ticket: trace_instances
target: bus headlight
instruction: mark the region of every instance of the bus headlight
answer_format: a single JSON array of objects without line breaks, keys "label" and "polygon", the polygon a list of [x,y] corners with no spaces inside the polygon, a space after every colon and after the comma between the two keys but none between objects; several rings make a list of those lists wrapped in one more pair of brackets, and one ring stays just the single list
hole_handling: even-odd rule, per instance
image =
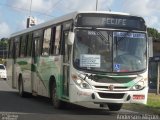
[{"label": "bus headlight", "polygon": [[80,77],[75,75],[72,75],[72,79],[76,85],[77,85],[81,88],[86,89],[91,89],[90,85],[84,80]]},{"label": "bus headlight", "polygon": [[144,88],[145,86],[145,82],[141,80],[142,81],[137,82],[131,89],[132,90],[140,90]]}]

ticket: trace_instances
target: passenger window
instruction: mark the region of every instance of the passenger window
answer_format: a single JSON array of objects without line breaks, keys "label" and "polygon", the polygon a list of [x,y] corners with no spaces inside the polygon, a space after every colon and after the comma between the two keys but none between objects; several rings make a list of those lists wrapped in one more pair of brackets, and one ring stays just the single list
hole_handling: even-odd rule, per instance
[{"label": "passenger window", "polygon": [[20,41],[19,37],[16,37],[15,40],[15,50],[16,48],[15,52],[15,56],[16,58],[19,57],[19,51],[20,53],[19,49],[20,45]]},{"label": "passenger window", "polygon": [[51,34],[53,35],[51,35],[50,48],[50,54],[53,55],[54,55],[54,51],[55,37],[56,31],[56,27],[54,27],[56,26],[52,27]]},{"label": "passenger window", "polygon": [[14,41],[13,37],[10,41],[9,52],[9,58],[13,58],[13,39]]},{"label": "passenger window", "polygon": [[8,58],[10,58],[10,53],[11,49],[10,51],[11,45],[11,39],[9,39],[8,42]]},{"label": "passenger window", "polygon": [[43,46],[42,55],[47,56],[45,55],[49,55],[50,47],[51,33],[51,28],[49,28],[45,30],[44,33]]},{"label": "passenger window", "polygon": [[21,44],[20,51],[20,57],[24,57],[25,55],[25,49],[26,41],[25,37],[22,37],[21,35],[20,39],[21,43],[20,46]]},{"label": "passenger window", "polygon": [[28,40],[27,45],[28,43],[27,48],[27,56],[31,56],[31,52],[32,44],[32,33],[30,33],[28,37]]},{"label": "passenger window", "polygon": [[60,25],[56,27],[56,33],[55,38],[54,51],[55,56],[56,55],[60,54],[60,47],[61,33],[61,26]]}]

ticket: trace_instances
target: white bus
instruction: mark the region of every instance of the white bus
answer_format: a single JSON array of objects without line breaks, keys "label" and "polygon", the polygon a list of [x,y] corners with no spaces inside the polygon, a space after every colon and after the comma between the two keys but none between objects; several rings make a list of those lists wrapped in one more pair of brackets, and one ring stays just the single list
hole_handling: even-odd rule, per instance
[{"label": "white bus", "polygon": [[148,91],[148,40],[145,22],[142,17],[130,15],[125,13],[109,12],[97,12],[74,12],[50,21],[18,32],[11,35],[9,42],[7,65],[7,81],[12,87],[18,89],[20,96],[25,97],[29,93],[33,95],[39,95],[51,98],[52,101],[55,108],[60,108],[64,102],[68,102],[76,104],[86,102],[91,102],[102,106],[107,105],[110,110],[117,111],[121,109],[123,103],[139,103],[146,104]]}]

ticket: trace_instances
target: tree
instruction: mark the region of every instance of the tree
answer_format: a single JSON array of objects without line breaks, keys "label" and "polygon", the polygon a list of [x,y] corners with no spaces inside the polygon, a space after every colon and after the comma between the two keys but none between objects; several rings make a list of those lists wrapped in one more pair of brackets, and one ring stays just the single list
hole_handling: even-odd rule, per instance
[{"label": "tree", "polygon": [[[0,41],[0,58],[5,58],[7,54],[7,50],[8,42],[8,38],[1,38]],[[4,62],[3,60],[2,62]]]},{"label": "tree", "polygon": [[1,38],[0,42],[0,46],[6,47],[7,46],[8,38]]},{"label": "tree", "polygon": [[153,40],[159,40],[160,42],[160,33],[158,32],[159,31],[154,28],[147,28],[148,34],[148,36],[153,38]]}]

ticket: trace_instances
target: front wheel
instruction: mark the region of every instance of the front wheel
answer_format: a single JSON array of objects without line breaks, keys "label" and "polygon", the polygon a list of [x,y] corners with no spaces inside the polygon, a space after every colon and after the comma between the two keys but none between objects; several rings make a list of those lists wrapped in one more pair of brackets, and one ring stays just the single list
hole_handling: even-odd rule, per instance
[{"label": "front wheel", "polygon": [[55,108],[59,108],[57,109],[62,108],[62,101],[58,99],[57,90],[56,84],[54,82],[51,88],[51,100],[54,107]]},{"label": "front wheel", "polygon": [[123,104],[119,103],[109,103],[107,104],[110,111],[119,111],[122,107]]}]

